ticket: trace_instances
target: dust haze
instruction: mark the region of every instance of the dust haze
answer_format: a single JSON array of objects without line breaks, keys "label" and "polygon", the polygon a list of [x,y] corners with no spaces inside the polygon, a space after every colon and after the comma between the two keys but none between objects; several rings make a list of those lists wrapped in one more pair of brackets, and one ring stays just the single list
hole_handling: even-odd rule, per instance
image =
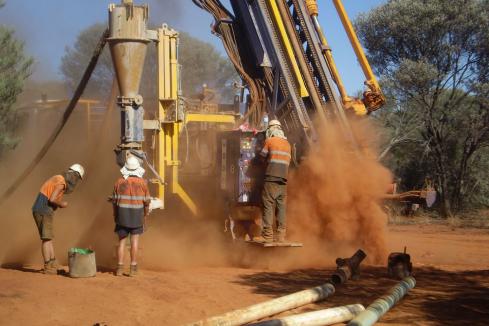
[{"label": "dust haze", "polygon": [[302,258],[311,264],[329,255],[332,262],[337,257],[348,257],[361,247],[367,254],[367,260],[372,263],[384,263],[387,252],[385,236],[387,221],[387,217],[381,206],[381,199],[391,179],[390,172],[377,161],[376,148],[376,128],[367,120],[358,120],[351,123],[355,137],[359,143],[361,151],[355,151],[338,126],[331,124],[322,129],[318,145],[314,147],[299,168],[292,173],[289,188],[288,223],[292,236],[301,237],[305,244],[304,251],[309,254]]},{"label": "dust haze", "polygon": [[[200,217],[194,218],[175,196],[170,195],[164,211],[153,212],[149,218],[148,228],[141,241],[141,263],[144,268],[159,269],[185,268],[195,266],[229,266],[237,264],[246,267],[273,267],[289,269],[332,265],[337,256],[349,256],[358,248],[365,249],[371,262],[384,260],[386,251],[384,238],[386,218],[380,207],[379,200],[390,180],[389,172],[365,152],[375,153],[375,141],[371,141],[376,131],[365,121],[352,124],[357,138],[370,141],[362,143],[365,151],[354,154],[335,125],[326,126],[322,132],[320,145],[312,150],[299,169],[290,174],[288,213],[289,240],[304,242],[304,248],[266,253],[230,243],[224,236],[225,222],[218,218],[223,203],[215,197],[208,180],[184,185],[196,200],[201,211]],[[74,163],[80,163],[86,167],[86,177],[72,194],[67,196],[68,208],[56,211],[54,221],[55,247],[58,260],[66,265],[67,250],[72,247],[84,247],[95,249],[98,266],[114,267],[117,238],[113,231],[114,225],[111,206],[107,199],[119,174],[113,150],[119,142],[120,118],[115,102],[115,94],[108,94],[101,105],[102,109],[92,110],[90,124],[87,118],[89,113],[83,105],[79,105],[55,144],[24,184],[20,186],[12,197],[1,207],[0,234],[3,244],[0,248],[0,263],[41,263],[40,242],[31,212],[31,206],[43,182],[52,175],[61,173]],[[62,109],[37,109],[33,107],[21,131],[22,142],[16,149],[0,161],[0,191],[4,191],[31,161],[61,117]],[[172,23],[181,18],[184,6],[180,0],[148,1],[154,18]],[[28,19],[20,19],[21,13],[16,13],[3,22],[16,28],[18,33],[31,48],[42,41],[32,31],[37,26]],[[149,117],[156,108],[145,107]],[[151,136],[147,138],[146,147],[151,143]],[[152,178],[148,171],[147,178]]]},{"label": "dust haze", "polygon": [[[0,237],[5,243],[0,248],[0,264],[22,264],[41,263],[40,242],[31,212],[33,202],[43,182],[52,175],[61,173],[74,163],[80,163],[86,167],[86,176],[72,194],[64,196],[69,204],[67,209],[58,209],[55,213],[54,228],[56,256],[61,263],[66,264],[68,249],[72,247],[93,248],[96,252],[98,265],[102,267],[112,267],[115,263],[115,249],[118,241],[114,231],[114,223],[111,204],[106,199],[111,195],[114,183],[120,175],[113,150],[120,141],[120,115],[113,96],[109,98],[107,110],[92,108],[91,122],[87,123],[88,113],[84,105],[78,105],[66,126],[49,152],[23,184],[17,190],[1,207]],[[210,223],[203,219],[195,219],[180,205],[173,205],[164,211],[156,211],[151,214],[147,231],[141,241],[142,253],[141,262],[146,267],[156,269],[205,265],[210,266],[227,264],[221,228],[223,223]],[[0,192],[4,192],[29,163],[43,144],[60,118],[64,108],[36,109],[34,105],[29,112],[20,134],[22,141],[19,146],[0,161],[0,177],[3,181],[0,185]],[[149,115],[153,109],[146,108]],[[152,178],[148,171],[147,178]],[[202,189],[196,191],[205,193]]]},{"label": "dust haze", "polygon": [[[299,249],[291,248],[278,255],[274,252],[265,253],[247,246],[241,247],[224,238],[224,222],[215,219],[222,204],[209,190],[209,184],[201,182],[186,188],[191,194],[201,194],[197,200],[204,209],[200,217],[192,217],[175,197],[167,201],[167,209],[150,214],[147,232],[142,237],[141,266],[156,270],[208,266],[272,267],[286,269],[331,266],[337,256],[349,256],[358,248],[365,249],[371,262],[383,260],[386,252],[384,235],[386,218],[379,205],[379,199],[390,179],[389,172],[369,155],[353,153],[337,128],[332,125],[324,129],[321,145],[311,152],[298,170],[292,172],[289,188],[288,213],[289,239],[304,242],[304,247]],[[92,122],[88,126],[86,109],[80,105],[49,153],[27,180],[3,206],[0,233],[4,243],[0,250],[0,263],[41,263],[40,243],[31,212],[31,205],[45,179],[64,170],[75,161],[86,166],[87,175],[74,192],[65,197],[69,203],[68,208],[56,211],[54,225],[56,254],[59,261],[66,265],[68,249],[72,247],[87,247],[95,250],[98,266],[111,268],[115,265],[117,238],[113,231],[114,225],[111,205],[107,201],[115,181],[119,176],[113,150],[119,141],[119,114],[112,97],[108,109],[92,115]],[[1,191],[8,187],[35,154],[60,116],[61,111],[38,109],[24,125],[23,140],[19,147],[0,163]],[[375,131],[367,122],[353,124],[358,138],[370,139]],[[369,151],[374,151],[373,142],[368,142]]]}]

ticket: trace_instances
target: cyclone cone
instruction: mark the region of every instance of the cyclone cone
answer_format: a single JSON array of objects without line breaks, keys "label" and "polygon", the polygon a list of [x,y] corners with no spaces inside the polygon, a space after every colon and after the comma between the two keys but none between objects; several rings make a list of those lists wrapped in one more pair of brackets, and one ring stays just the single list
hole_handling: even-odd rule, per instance
[{"label": "cyclone cone", "polygon": [[120,91],[121,96],[133,98],[138,95],[143,68],[146,54],[147,44],[143,42],[114,41],[116,42],[111,42],[110,48],[115,71]]},{"label": "cyclone cone", "polygon": [[147,48],[149,41],[146,37],[148,11],[147,6],[135,6],[132,4],[123,4],[121,5],[111,5],[109,8],[109,23],[110,33],[109,42],[112,59],[120,91],[120,96],[132,98],[139,94],[139,89]]}]

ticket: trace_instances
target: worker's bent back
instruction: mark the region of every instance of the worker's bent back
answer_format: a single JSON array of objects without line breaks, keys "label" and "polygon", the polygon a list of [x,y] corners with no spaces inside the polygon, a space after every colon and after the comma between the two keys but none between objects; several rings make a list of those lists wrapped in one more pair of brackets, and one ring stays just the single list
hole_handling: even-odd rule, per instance
[{"label": "worker's bent back", "polygon": [[[38,195],[34,204],[32,208],[33,211],[44,214],[52,214],[53,210],[57,207],[52,205],[49,202],[54,191],[57,186],[61,185],[66,189],[66,181],[62,175],[55,175],[49,179],[42,185]],[[60,200],[65,192],[63,191],[58,194],[56,200]]]}]

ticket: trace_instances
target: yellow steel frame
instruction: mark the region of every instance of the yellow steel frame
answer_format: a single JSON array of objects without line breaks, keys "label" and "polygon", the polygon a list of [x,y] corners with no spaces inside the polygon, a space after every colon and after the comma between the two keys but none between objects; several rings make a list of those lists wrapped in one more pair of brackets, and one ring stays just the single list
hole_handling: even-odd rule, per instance
[{"label": "yellow steel frame", "polygon": [[[177,118],[179,82],[178,55],[178,33],[164,25],[163,27],[158,29],[157,59],[158,71],[157,77],[158,81],[158,118],[161,125],[158,140],[158,171],[164,184],[159,183],[158,190],[158,196],[165,204],[165,195],[167,184],[171,193],[175,194],[181,198],[184,203],[194,215],[197,215],[197,208],[194,202],[179,182],[179,167],[181,163],[178,158],[179,140],[180,129],[182,124]],[[170,110],[175,110],[174,116],[169,118]]]},{"label": "yellow steel frame", "polygon": [[[178,33],[164,25],[163,27],[158,29],[157,55],[158,103],[158,119],[161,127],[159,132],[158,141],[158,161],[157,170],[164,184],[160,183],[158,187],[158,196],[165,204],[165,193],[169,190],[178,196],[194,215],[197,215],[198,211],[195,203],[179,182],[179,170],[181,163],[179,159],[179,141],[180,131],[184,123],[197,122],[227,123],[235,125],[236,117],[230,114],[210,114],[190,113],[185,116],[184,121],[180,121],[177,114],[178,108],[179,84],[180,78],[178,64]],[[170,114],[172,109],[176,112]]]},{"label": "yellow steel frame", "polygon": [[185,122],[186,124],[190,122],[201,122],[222,123],[235,124],[236,122],[236,116],[231,114],[210,114],[194,113],[190,113],[185,115]]}]

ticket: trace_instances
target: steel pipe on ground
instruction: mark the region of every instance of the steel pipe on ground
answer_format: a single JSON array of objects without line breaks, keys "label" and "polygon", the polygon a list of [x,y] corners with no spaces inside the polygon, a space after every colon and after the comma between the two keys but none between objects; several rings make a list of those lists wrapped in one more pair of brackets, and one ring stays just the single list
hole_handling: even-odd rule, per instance
[{"label": "steel pipe on ground", "polygon": [[408,293],[416,285],[416,281],[412,276],[405,278],[399,283],[395,286],[389,290],[388,294],[376,300],[370,305],[368,306],[366,310],[357,315],[354,319],[349,322],[347,326],[369,326],[373,325],[388,311]]},{"label": "steel pipe on ground", "polygon": [[350,305],[321,310],[284,317],[283,318],[270,320],[252,324],[248,326],[324,326],[347,322],[353,319],[357,315],[366,309],[360,304],[353,304],[355,305]]},{"label": "steel pipe on ground", "polygon": [[189,324],[187,326],[215,325],[224,326],[233,326],[242,325],[289,310],[308,304],[322,300],[334,294],[335,290],[334,286],[327,282],[326,284],[298,292],[244,308],[232,311],[219,316],[212,317],[204,320]]}]

